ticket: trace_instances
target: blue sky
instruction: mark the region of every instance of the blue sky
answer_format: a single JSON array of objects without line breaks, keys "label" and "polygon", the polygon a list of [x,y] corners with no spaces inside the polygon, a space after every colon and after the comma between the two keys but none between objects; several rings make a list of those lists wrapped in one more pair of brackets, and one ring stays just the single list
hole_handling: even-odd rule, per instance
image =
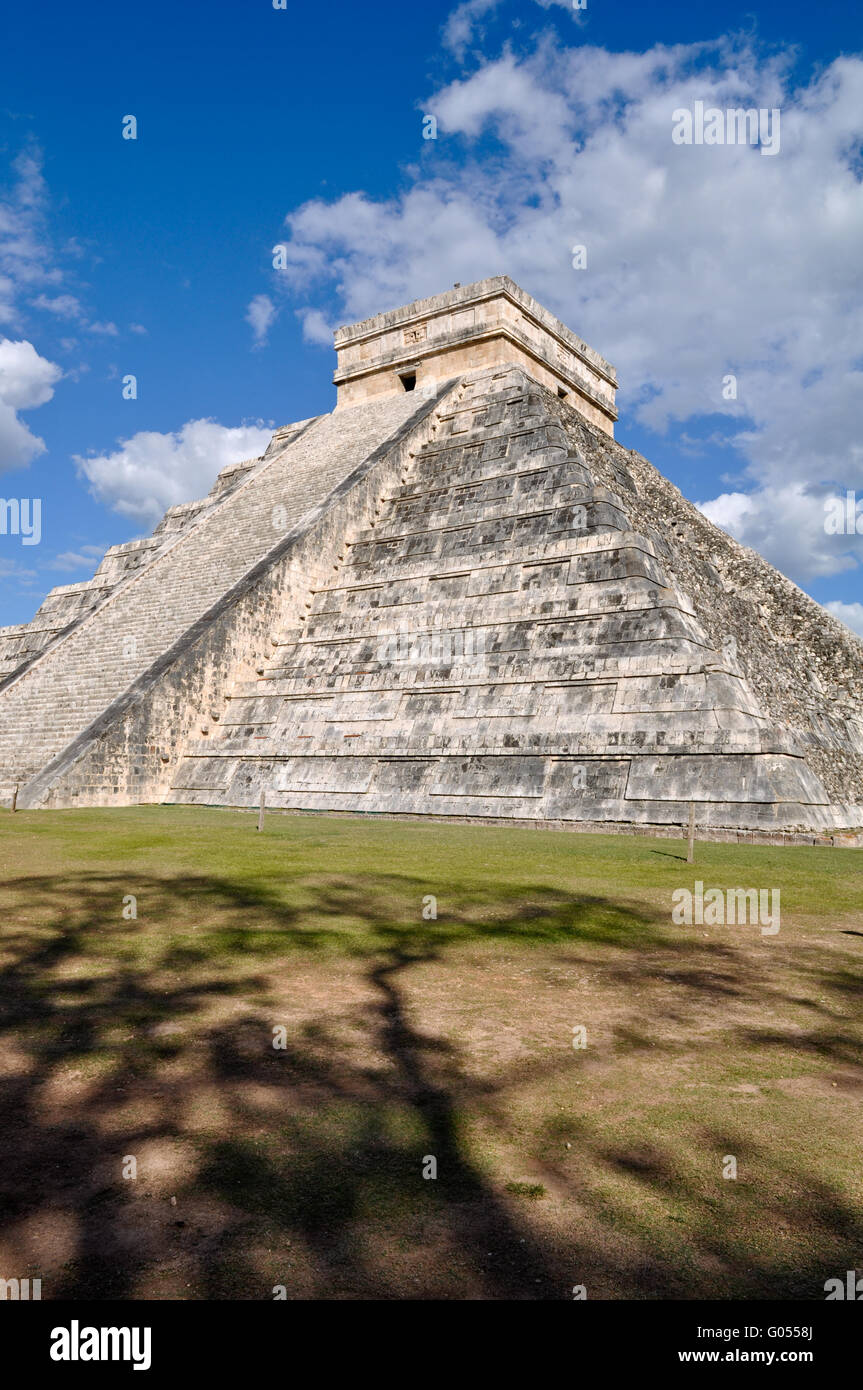
[{"label": "blue sky", "polygon": [[[27,621],[51,586],[88,578],[107,545],[148,532],[167,504],[202,494],[226,462],[258,453],[271,427],[333,408],[331,327],[486,274],[509,273],[619,367],[619,440],[642,451],[694,500],[863,633],[862,538],[824,534],[824,498],[851,488],[863,502],[861,251],[863,244],[863,35],[858,14],[846,3],[699,6],[591,1],[579,12],[566,0],[469,0],[460,4],[272,5],[272,0],[193,6],[49,3],[10,12],[0,70],[0,495],[43,499],[41,544],[0,534],[0,624]],[[782,110],[782,149],[771,159],[752,149],[675,148],[670,137],[672,110],[695,101]],[[738,376],[739,400],[724,402],[720,384],[729,371]],[[272,246],[289,245],[288,270],[272,270]],[[572,269],[572,244],[588,246],[587,270]],[[422,140],[423,114],[437,117],[437,140]],[[135,114],[139,138],[122,140],[122,118]],[[139,398],[123,400],[122,378],[135,374]]]}]

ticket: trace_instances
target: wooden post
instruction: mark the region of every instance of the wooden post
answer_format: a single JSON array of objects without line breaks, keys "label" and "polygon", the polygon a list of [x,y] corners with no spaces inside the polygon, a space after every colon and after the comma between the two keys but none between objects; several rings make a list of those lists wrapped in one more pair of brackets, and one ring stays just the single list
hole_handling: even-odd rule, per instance
[{"label": "wooden post", "polygon": [[19,789],[19,785],[17,783],[13,793],[11,809],[12,813],[15,813],[17,809],[17,802]]},{"label": "wooden post", "polygon": [[690,863],[694,862],[695,828],[695,803],[690,801],[689,814],[688,841],[687,862]]},{"label": "wooden post", "polygon": [[257,825],[258,832],[262,832],[264,827],[265,811],[265,790],[262,786],[260,797],[260,802],[258,826]]}]

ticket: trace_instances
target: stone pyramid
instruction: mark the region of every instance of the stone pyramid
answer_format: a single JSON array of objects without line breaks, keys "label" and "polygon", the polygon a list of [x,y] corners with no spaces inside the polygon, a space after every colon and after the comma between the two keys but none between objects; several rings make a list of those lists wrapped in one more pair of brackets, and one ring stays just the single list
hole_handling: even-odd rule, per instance
[{"label": "stone pyramid", "polygon": [[701,831],[852,837],[863,825],[863,644],[787,579],[714,526],[644,459],[613,441],[615,375],[609,364],[506,277],[494,277],[339,330],[336,410],[277,431],[264,457],[224,470],[207,500],[171,510],[150,539],[111,550],[91,583],[53,592],[29,628],[0,630],[0,784],[7,804],[17,786],[20,806],[60,807],[160,802],[255,806],[311,811],[451,817],[608,828],[681,826],[693,802]]}]

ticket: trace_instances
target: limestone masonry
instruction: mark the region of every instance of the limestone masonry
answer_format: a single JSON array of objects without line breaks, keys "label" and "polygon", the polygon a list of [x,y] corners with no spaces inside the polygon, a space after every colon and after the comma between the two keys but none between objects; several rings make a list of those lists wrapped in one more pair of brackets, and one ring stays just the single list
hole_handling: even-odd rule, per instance
[{"label": "limestone masonry", "polygon": [[167,802],[256,807],[263,788],[270,808],[511,820],[599,828],[679,828],[695,802],[698,826],[709,833],[786,832],[855,842],[863,821],[863,643],[769,565],[716,528],[643,458],[613,441],[616,379],[612,366],[507,278],[495,276],[337,331],[336,410],[277,430],[264,456],[223,470],[207,499],[171,509],[150,538],[110,549],[92,580],[52,591],[29,626],[0,629],[0,800],[27,808]]}]

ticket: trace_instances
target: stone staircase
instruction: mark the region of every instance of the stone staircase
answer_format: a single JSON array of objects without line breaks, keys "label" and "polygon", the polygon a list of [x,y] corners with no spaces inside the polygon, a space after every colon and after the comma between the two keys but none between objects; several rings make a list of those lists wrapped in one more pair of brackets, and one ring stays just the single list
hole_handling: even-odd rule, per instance
[{"label": "stone staircase", "polygon": [[170,514],[161,527],[161,538],[139,569],[110,588],[96,605],[7,680],[0,692],[0,797],[8,803],[15,785],[22,787],[18,805],[29,805],[28,783],[68,749],[100,716],[169,654],[224,596],[373,451],[404,425],[422,403],[408,395],[366,404],[351,412],[320,417],[277,432],[263,459],[225,472],[207,505],[199,504],[189,523],[173,529]]},{"label": "stone staircase", "polygon": [[[109,547],[91,579],[52,588],[30,623],[0,628],[0,692],[11,678],[17,676],[56,639],[67,632],[107,598],[119,584],[139,573],[148,563],[209,510],[235,490],[248,474],[266,461],[261,457],[231,464],[221,471],[206,498],[170,507],[151,535]],[[283,428],[276,437],[279,447],[284,447],[313,421],[307,419]]]}]

